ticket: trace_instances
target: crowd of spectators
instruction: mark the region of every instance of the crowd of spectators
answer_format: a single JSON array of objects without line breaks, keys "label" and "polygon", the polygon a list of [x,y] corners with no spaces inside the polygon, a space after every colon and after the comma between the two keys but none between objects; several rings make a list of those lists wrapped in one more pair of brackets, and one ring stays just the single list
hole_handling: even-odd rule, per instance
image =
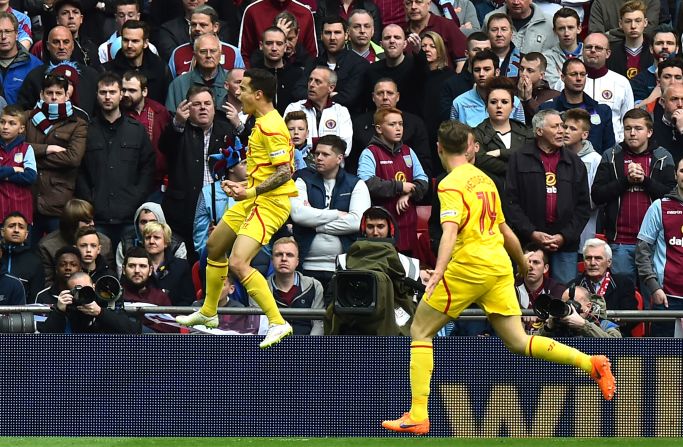
[{"label": "crowd of spectators", "polygon": [[[605,321],[604,310],[683,309],[683,262],[683,59],[680,44],[683,27],[683,6],[681,0],[381,0],[0,0],[0,219],[2,223],[0,305],[38,303],[52,305],[55,312],[38,328],[48,332],[100,332],[179,331],[175,326],[148,322],[141,328],[120,317],[121,306],[110,302],[76,305],[73,291],[111,275],[122,282],[122,302],[188,306],[200,298],[207,237],[234,201],[221,188],[221,180],[244,181],[248,140],[256,118],[242,112],[240,82],[249,69],[265,69],[277,79],[274,105],[286,121],[293,144],[296,188],[290,220],[255,260],[282,307],[334,308],[338,257],[356,251],[356,241],[390,240],[415,287],[429,275],[440,235],[437,189],[445,174],[436,150],[439,123],[456,119],[473,127],[477,150],[469,160],[496,182],[506,219],[526,249],[530,267],[528,278],[518,278],[516,289],[522,308],[533,308],[536,298],[544,293],[575,300],[583,306],[563,323],[585,336],[628,336],[642,334],[637,323]],[[228,277],[221,300],[222,306],[250,306],[250,299],[237,279]],[[528,331],[552,334],[562,322],[526,320]],[[322,322],[296,323],[296,334],[323,334]],[[411,305],[396,306],[396,327],[404,326],[413,313]],[[674,324],[653,324],[652,335],[673,336]],[[244,320],[224,319],[220,327],[249,326]],[[389,229],[377,238],[369,230],[383,226]]]}]

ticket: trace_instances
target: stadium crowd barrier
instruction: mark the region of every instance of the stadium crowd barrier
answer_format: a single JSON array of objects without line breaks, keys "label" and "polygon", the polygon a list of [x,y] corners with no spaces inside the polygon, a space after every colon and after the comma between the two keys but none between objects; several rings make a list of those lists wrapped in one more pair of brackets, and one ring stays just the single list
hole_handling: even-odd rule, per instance
[{"label": "stadium crowd barrier", "polygon": [[[396,337],[291,337],[267,351],[258,350],[259,336],[163,335],[148,336],[0,334],[0,374],[2,378],[0,432],[3,436],[299,436],[392,436],[379,427],[382,419],[397,417],[409,408],[409,339]],[[574,368],[511,355],[496,337],[447,337],[435,339],[435,366],[430,401],[431,435],[469,437],[513,436],[518,437],[575,436],[583,437],[636,436],[680,437],[683,425],[683,339],[570,339],[564,341],[591,354],[602,353],[610,356],[619,389],[614,401],[604,402],[597,387],[584,373]]]}]

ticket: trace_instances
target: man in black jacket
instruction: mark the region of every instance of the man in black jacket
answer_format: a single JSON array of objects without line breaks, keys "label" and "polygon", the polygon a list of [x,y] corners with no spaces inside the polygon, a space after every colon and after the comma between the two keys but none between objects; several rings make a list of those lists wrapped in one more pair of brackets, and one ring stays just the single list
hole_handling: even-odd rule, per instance
[{"label": "man in black jacket", "polygon": [[674,161],[670,153],[654,141],[653,134],[653,122],[648,112],[642,109],[634,109],[627,112],[622,120],[625,130],[624,142],[616,145],[604,153],[593,183],[591,195],[595,205],[601,207],[598,221],[603,226],[597,231],[604,233],[614,253],[612,271],[616,274],[623,274],[635,280],[637,274],[635,262],[635,249],[639,230],[644,217],[651,203],[667,194],[676,184],[674,177]]},{"label": "man in black jacket", "polygon": [[[172,123],[161,136],[160,145],[161,152],[166,153],[169,179],[168,188],[161,203],[168,223],[175,233],[179,234],[183,240],[191,241],[195,210],[200,191],[205,184],[212,182],[211,171],[212,167],[207,156],[217,153],[231,141],[232,135],[230,126],[223,121],[215,120],[215,108],[212,91],[206,86],[191,86],[187,94],[187,99],[179,104]],[[192,262],[195,258],[188,249],[188,259]]]},{"label": "man in black jacket", "polygon": [[265,30],[261,41],[259,47],[261,58],[253,62],[252,66],[255,68],[262,68],[267,70],[275,76],[277,81],[277,92],[274,104],[280,114],[284,116],[284,112],[289,104],[297,100],[292,93],[297,83],[303,75],[303,71],[295,65],[289,64],[285,64],[284,58],[286,47],[286,34],[279,28],[274,26]]},{"label": "man in black jacket", "polygon": [[88,273],[78,272],[72,275],[67,282],[69,289],[61,291],[58,296],[56,306],[39,329],[43,333],[101,333],[134,334],[140,332],[133,321],[129,319],[121,307],[117,309],[109,309],[107,303],[99,298],[87,304],[78,304],[73,301],[78,298],[73,294],[80,287],[76,295],[82,297],[86,293],[84,288],[90,287],[93,294],[94,284]]},{"label": "man in black jacket", "polygon": [[130,225],[136,210],[153,189],[155,165],[155,154],[145,129],[138,121],[121,114],[119,106],[122,96],[122,79],[113,73],[103,73],[97,85],[97,94],[100,110],[91,120],[88,131],[86,152],[82,161],[76,188],[76,195],[92,203],[96,209],[94,219],[97,229],[110,238],[113,248],[117,246],[123,229]]},{"label": "man in black jacket", "polygon": [[113,72],[121,76],[128,71],[140,72],[146,76],[147,80],[148,97],[164,105],[171,78],[170,72],[166,63],[149,49],[149,28],[145,22],[134,20],[127,20],[121,28],[122,44],[121,49],[113,60],[104,65],[105,69]]},{"label": "man in black jacket", "polygon": [[78,106],[91,116],[94,111],[97,103],[95,93],[98,74],[96,70],[77,61],[74,55],[74,39],[68,28],[61,26],[57,26],[50,31],[44,45],[47,51],[47,59],[46,64],[36,67],[27,75],[18,92],[17,103],[25,109],[30,109],[34,107],[39,99],[42,88],[42,82],[46,74],[51,71],[53,66],[66,62],[74,65],[77,69],[77,73],[66,78],[79,81],[73,85],[74,91],[70,99],[74,105]]},{"label": "man in black jacket", "polygon": [[370,65],[367,60],[345,47],[347,31],[347,25],[339,16],[328,18],[323,21],[322,34],[323,53],[315,59],[309,63],[298,83],[294,94],[296,98],[306,99],[307,85],[311,72],[318,66],[330,66],[337,74],[336,94],[333,98],[334,101],[348,108],[350,112],[362,110],[365,103],[362,90],[365,73]]},{"label": "man in black jacket", "polygon": [[27,218],[19,212],[12,212],[6,216],[2,226],[2,241],[1,245],[3,253],[1,270],[19,279],[24,287],[27,302],[34,303],[37,295],[44,286],[44,276],[42,263],[40,258],[26,242],[29,235]]},{"label": "man in black jacket", "polygon": [[577,275],[577,252],[581,233],[588,220],[590,212],[589,192],[586,168],[579,157],[567,150],[563,149],[564,139],[563,124],[559,112],[552,110],[543,110],[533,117],[533,127],[536,140],[535,144],[527,146],[512,154],[509,160],[506,181],[506,219],[524,245],[534,241],[550,253],[551,276],[557,281],[567,284]]},{"label": "man in black jacket", "polygon": [[[433,158],[430,152],[428,137],[424,122],[419,116],[403,111],[403,123],[404,127],[403,142],[412,148],[418,157],[427,176],[431,178],[433,163],[432,158],[439,159],[434,150]],[[375,133],[373,117],[375,110],[352,117],[353,129],[353,142],[351,151],[345,160],[345,169],[352,174],[356,173],[361,152],[367,147]],[[389,78],[380,78],[373,87],[372,100],[376,109],[385,108],[396,108],[401,96],[395,81]],[[440,166],[440,160],[437,165]]]}]

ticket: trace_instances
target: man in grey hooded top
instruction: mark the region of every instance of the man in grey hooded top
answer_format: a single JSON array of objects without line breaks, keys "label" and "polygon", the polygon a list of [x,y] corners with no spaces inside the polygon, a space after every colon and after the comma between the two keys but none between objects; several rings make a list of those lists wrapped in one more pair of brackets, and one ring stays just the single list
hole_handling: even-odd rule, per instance
[{"label": "man in grey hooded top", "polygon": [[[133,228],[123,233],[121,237],[121,241],[118,245],[116,252],[116,260],[117,272],[119,276],[121,275],[123,262],[126,251],[131,247],[136,246],[143,246],[144,240],[142,233],[143,228],[147,223],[155,221],[162,223],[167,223],[162,207],[158,203],[152,202],[144,202],[136,211],[134,217]],[[171,252],[177,258],[187,259],[187,251],[185,242],[173,231],[170,247]]]}]

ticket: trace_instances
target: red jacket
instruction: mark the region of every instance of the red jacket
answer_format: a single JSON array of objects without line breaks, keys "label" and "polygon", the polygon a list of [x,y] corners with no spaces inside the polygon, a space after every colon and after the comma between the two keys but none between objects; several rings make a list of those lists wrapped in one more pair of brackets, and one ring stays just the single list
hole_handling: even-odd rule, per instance
[{"label": "red jacket", "polygon": [[313,14],[308,7],[296,0],[258,0],[247,7],[244,13],[240,31],[240,49],[244,62],[248,65],[253,52],[258,49],[258,44],[261,40],[263,31],[273,25],[273,21],[277,14],[286,10],[295,16],[299,25],[299,41],[313,59],[318,56],[318,49]]}]

